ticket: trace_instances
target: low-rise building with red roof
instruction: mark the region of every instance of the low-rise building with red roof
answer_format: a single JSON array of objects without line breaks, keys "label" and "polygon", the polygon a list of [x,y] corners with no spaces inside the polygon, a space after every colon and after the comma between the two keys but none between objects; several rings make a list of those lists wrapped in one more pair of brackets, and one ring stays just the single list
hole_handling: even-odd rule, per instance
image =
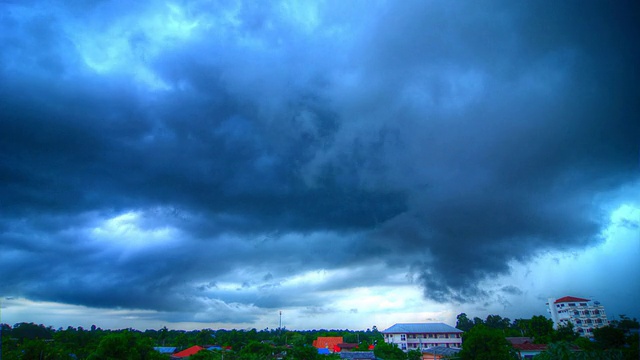
[{"label": "low-rise building with red roof", "polygon": [[173,359],[183,359],[187,358],[192,355],[193,355],[202,350],[205,350],[205,348],[196,345],[176,353],[172,354],[171,357]]},{"label": "low-rise building with red roof", "polygon": [[541,344],[523,343],[521,344],[512,344],[513,348],[518,352],[520,359],[532,359],[537,355],[543,352],[547,349],[547,344]]},{"label": "low-rise building with red roof", "polygon": [[313,346],[319,349],[324,348],[328,349],[332,352],[340,352],[339,344],[344,343],[343,337],[319,337],[313,341]]}]

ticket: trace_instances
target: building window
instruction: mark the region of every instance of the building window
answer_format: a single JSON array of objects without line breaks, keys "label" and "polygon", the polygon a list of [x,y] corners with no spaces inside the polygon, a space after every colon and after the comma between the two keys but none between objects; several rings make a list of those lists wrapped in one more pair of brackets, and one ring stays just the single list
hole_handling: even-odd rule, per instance
[{"label": "building window", "polygon": [[434,334],[431,333],[429,334],[428,335],[429,338],[434,338]]},{"label": "building window", "polygon": [[406,335],[404,334],[399,335],[401,336],[401,341],[406,341]]},{"label": "building window", "polygon": [[406,344],[404,343],[401,344],[401,349],[403,350],[407,350]]},{"label": "building window", "polygon": [[580,306],[587,306],[587,304],[585,303],[580,303]]}]

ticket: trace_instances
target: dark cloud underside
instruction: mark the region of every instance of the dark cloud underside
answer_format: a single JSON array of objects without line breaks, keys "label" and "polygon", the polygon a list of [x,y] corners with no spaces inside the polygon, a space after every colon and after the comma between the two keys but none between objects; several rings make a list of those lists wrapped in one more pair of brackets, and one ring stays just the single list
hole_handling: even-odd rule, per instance
[{"label": "dark cloud underside", "polygon": [[[333,3],[303,6],[230,4],[215,9],[199,3],[169,7],[163,3],[134,6],[118,2],[76,6],[51,1],[42,7],[26,4],[0,4],[0,258],[2,262],[25,270],[0,280],[0,287],[9,294],[90,306],[136,308],[176,312],[207,307],[213,319],[229,319],[229,305],[275,308],[281,305],[322,307],[322,297],[284,297],[278,281],[297,272],[381,263],[390,269],[415,272],[427,298],[442,301],[470,301],[489,296],[479,281],[508,272],[510,260],[525,261],[546,250],[582,248],[596,243],[608,218],[601,212],[609,194],[637,182],[640,145],[638,50],[632,34],[639,32],[636,2],[515,3],[511,2],[349,4]],[[230,280],[248,285],[235,292],[201,286]],[[392,280],[359,275],[359,285]],[[523,290],[511,285],[501,288],[506,294],[521,294]],[[238,310],[238,322],[252,319]]]}]

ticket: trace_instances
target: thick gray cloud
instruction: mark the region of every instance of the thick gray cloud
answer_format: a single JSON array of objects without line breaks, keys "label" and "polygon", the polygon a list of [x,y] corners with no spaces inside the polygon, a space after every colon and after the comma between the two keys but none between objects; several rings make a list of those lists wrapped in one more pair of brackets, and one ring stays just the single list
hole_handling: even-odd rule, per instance
[{"label": "thick gray cloud", "polygon": [[[355,273],[333,282],[331,289],[300,286],[294,298],[281,282],[293,274],[379,263],[390,271],[408,272],[431,300],[463,302],[485,299],[493,293],[478,286],[481,280],[508,272],[511,260],[525,261],[547,250],[582,248],[596,243],[608,219],[602,211],[609,194],[637,181],[640,132],[637,64],[640,60],[632,35],[638,31],[637,4],[582,2],[519,4],[508,2],[438,3],[410,2],[307,5],[226,3],[221,5],[109,2],[74,4],[51,2],[46,4],[4,3],[0,6],[0,204],[0,258],[7,269],[21,269],[0,280],[1,291],[16,296],[90,306],[159,310],[172,319],[252,322],[242,306],[254,307],[254,313],[289,306],[323,309],[323,291],[397,281],[380,274]],[[222,283],[244,284],[240,290],[217,287]],[[504,293],[523,293],[519,287],[503,286]]]}]

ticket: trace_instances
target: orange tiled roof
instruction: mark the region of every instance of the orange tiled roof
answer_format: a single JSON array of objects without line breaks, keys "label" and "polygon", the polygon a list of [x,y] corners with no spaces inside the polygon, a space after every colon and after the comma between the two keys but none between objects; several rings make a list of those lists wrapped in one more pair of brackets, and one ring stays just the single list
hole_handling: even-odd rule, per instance
[{"label": "orange tiled roof", "polygon": [[317,339],[313,341],[313,346],[317,348],[327,348],[333,351],[334,347],[341,343],[343,343],[343,337],[318,337]]}]

